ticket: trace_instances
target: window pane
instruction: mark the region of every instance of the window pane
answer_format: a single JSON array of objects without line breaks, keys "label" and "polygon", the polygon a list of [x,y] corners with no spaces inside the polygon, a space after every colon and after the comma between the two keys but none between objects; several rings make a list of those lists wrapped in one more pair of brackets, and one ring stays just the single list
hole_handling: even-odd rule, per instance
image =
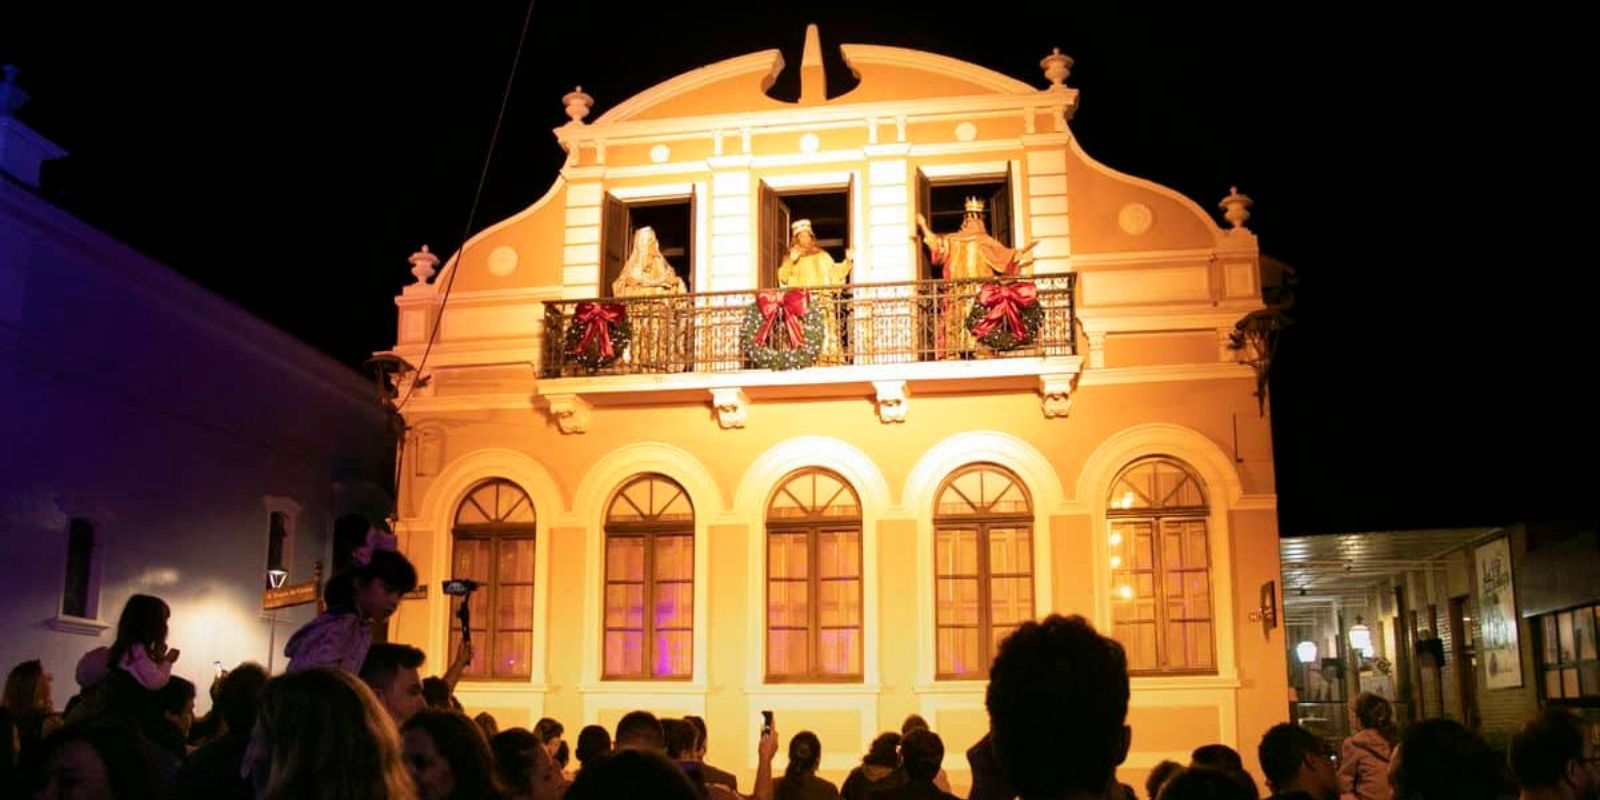
[{"label": "window pane", "polygon": [[1581,696],[1590,697],[1600,696],[1600,662],[1587,662],[1580,665]]},{"label": "window pane", "polygon": [[1593,660],[1597,658],[1595,638],[1595,620],[1593,608],[1585,608],[1574,611],[1574,632],[1575,650],[1580,660]]},{"label": "window pane", "polygon": [[497,618],[497,627],[502,630],[513,629],[528,630],[532,629],[534,592],[531,584],[522,586],[500,587],[498,594],[499,607]]},{"label": "window pane", "polygon": [[689,583],[659,583],[655,588],[654,624],[656,628],[692,628],[693,612],[693,585]]},{"label": "window pane", "polygon": [[803,581],[769,581],[769,592],[768,626],[777,628],[788,627],[807,628],[809,624],[809,584]]},{"label": "window pane", "polygon": [[493,521],[489,515],[477,502],[476,494],[463,502],[458,511],[456,521],[457,525],[485,524]]},{"label": "window pane", "polygon": [[1031,536],[1028,529],[1020,528],[996,528],[989,531],[990,561],[990,572],[995,575],[1014,574],[1026,574],[1031,572]]},{"label": "window pane", "polygon": [[1154,545],[1155,536],[1153,528],[1150,524],[1146,523],[1135,526],[1133,530],[1133,539],[1131,544],[1134,558],[1133,568],[1139,570],[1151,570],[1155,568]]},{"label": "window pane", "polygon": [[1544,615],[1540,620],[1541,628],[1541,639],[1543,654],[1543,662],[1547,665],[1559,663],[1558,642],[1555,615]]},{"label": "window pane", "polygon": [[824,532],[818,533],[820,578],[841,577],[855,577],[860,575],[860,533],[855,531],[841,532]]},{"label": "window pane", "polygon": [[977,572],[977,531],[970,529],[940,529],[936,535],[936,575],[968,575],[975,576]]},{"label": "window pane", "polygon": [[937,633],[938,655],[938,673],[944,675],[968,675],[987,668],[987,665],[979,665],[978,649],[979,633],[976,628],[939,628]]},{"label": "window pane", "polygon": [[1183,578],[1185,604],[1184,611],[1180,616],[1190,619],[1207,619],[1211,618],[1209,582],[1207,572],[1199,572],[1186,573]]},{"label": "window pane", "polygon": [[1551,669],[1544,672],[1546,698],[1562,698],[1562,689],[1559,669]]},{"label": "window pane", "polygon": [[1184,526],[1185,560],[1186,567],[1199,568],[1207,567],[1209,563],[1209,556],[1207,543],[1206,526],[1203,521],[1191,521]]},{"label": "window pane", "polygon": [[845,675],[860,674],[860,630],[855,628],[820,630],[819,655],[819,671],[824,674],[837,675]]},{"label": "window pane", "polygon": [[1563,612],[1557,615],[1559,642],[1559,655],[1561,663],[1567,663],[1575,660],[1576,649],[1574,639],[1573,612]]},{"label": "window pane", "polygon": [[854,626],[860,624],[860,582],[856,580],[833,580],[821,582],[820,587],[821,597],[819,603],[819,622],[822,627]]},{"label": "window pane", "polygon": [[530,674],[531,666],[532,636],[530,632],[499,633],[495,639],[493,674],[498,677],[524,677]]},{"label": "window pane", "polygon": [[606,588],[606,601],[605,626],[609,628],[622,628],[643,629],[643,586],[638,584],[608,584]]},{"label": "window pane", "polygon": [[991,620],[993,625],[1008,625],[1025,621],[1033,618],[1032,578],[999,578],[991,581]]},{"label": "window pane", "polygon": [[1155,640],[1155,624],[1151,622],[1119,622],[1114,624],[1114,637],[1124,645],[1130,670],[1155,670],[1158,666]]},{"label": "window pane", "polygon": [[1574,698],[1579,696],[1579,690],[1578,671],[1572,667],[1561,671],[1563,695],[1563,697]]},{"label": "window pane", "polygon": [[692,670],[692,634],[688,631],[671,631],[656,633],[654,660],[652,671],[653,677],[688,677]]},{"label": "window pane", "polygon": [[693,536],[655,536],[655,561],[654,568],[656,580],[693,580]]},{"label": "window pane", "polygon": [[803,533],[769,534],[769,575],[774,578],[808,578],[808,535]]},{"label": "window pane", "polygon": [[499,580],[503,582],[532,582],[534,575],[534,540],[530,538],[520,538],[516,539],[502,538],[499,542]]},{"label": "window pane", "polygon": [[485,583],[489,583],[491,543],[484,539],[459,539],[455,540],[453,561],[454,567],[452,577],[470,579]]},{"label": "window pane", "polygon": [[643,632],[613,632],[606,632],[604,649],[605,673],[609,675],[626,676],[643,674]]},{"label": "window pane", "polygon": [[768,634],[768,672],[773,675],[797,675],[807,673],[807,630],[771,630]]},{"label": "window pane", "polygon": [[1209,669],[1214,667],[1213,651],[1212,645],[1214,633],[1211,623],[1207,622],[1191,622],[1186,625],[1189,631],[1188,642],[1190,649],[1188,655],[1188,662],[1193,669]]},{"label": "window pane", "polygon": [[974,579],[951,579],[941,578],[936,581],[938,620],[940,625],[957,624],[978,625],[978,581]]},{"label": "window pane", "polygon": [[607,553],[607,578],[613,580],[621,580],[644,581],[644,540],[640,537],[608,536],[606,541]]}]

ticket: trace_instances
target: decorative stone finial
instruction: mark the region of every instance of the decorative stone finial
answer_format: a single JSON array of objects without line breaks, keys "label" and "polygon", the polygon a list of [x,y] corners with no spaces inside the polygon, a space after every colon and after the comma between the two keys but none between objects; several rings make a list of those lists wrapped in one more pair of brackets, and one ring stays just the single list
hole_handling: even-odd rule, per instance
[{"label": "decorative stone finial", "polygon": [[1063,91],[1067,88],[1064,83],[1070,73],[1070,69],[1074,62],[1072,58],[1061,53],[1060,48],[1052,48],[1052,53],[1041,61],[1040,65],[1044,70],[1045,77],[1052,82],[1049,91]]},{"label": "decorative stone finial", "polygon": [[17,83],[17,77],[21,71],[16,65],[8,64],[3,66],[4,78],[0,85],[0,117],[11,116],[28,102],[29,96]]},{"label": "decorative stone finial", "polygon": [[420,285],[425,284],[435,275],[439,260],[437,256],[431,253],[428,245],[423,244],[419,251],[413,253],[408,259],[412,266],[411,272],[416,278],[416,283]]},{"label": "decorative stone finial", "polygon": [[593,104],[593,98],[582,90],[582,86],[577,86],[574,91],[564,95],[562,99],[567,114],[573,123],[582,124],[584,119],[588,116]]},{"label": "decorative stone finial", "polygon": [[1219,205],[1224,211],[1224,216],[1231,224],[1234,229],[1242,229],[1251,215],[1247,208],[1253,204],[1253,200],[1249,197],[1239,193],[1236,186],[1231,186],[1229,195],[1222,200]]}]

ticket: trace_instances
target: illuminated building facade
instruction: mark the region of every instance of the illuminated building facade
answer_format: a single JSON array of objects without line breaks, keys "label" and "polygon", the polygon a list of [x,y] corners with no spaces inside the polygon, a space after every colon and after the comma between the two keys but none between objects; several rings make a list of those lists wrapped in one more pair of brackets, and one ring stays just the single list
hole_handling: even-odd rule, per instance
[{"label": "illuminated building facade", "polygon": [[[1285,717],[1288,692],[1282,630],[1261,624],[1263,586],[1279,574],[1272,444],[1253,369],[1229,341],[1237,321],[1262,307],[1257,239],[1246,227],[1248,198],[1230,192],[1221,225],[1190,198],[1093,161],[1068,126],[1078,101],[1065,55],[1045,58],[1043,88],[952,58],[892,47],[843,45],[859,86],[825,98],[818,36],[808,35],[798,103],[779,102],[764,93],[784,64],[776,50],[731,59],[671,78],[590,118],[593,99],[579,89],[564,99],[571,122],[554,131],[569,158],[548,192],[529,208],[482,231],[442,264],[425,251],[413,257],[417,282],[400,295],[396,355],[425,368],[399,382],[409,431],[399,489],[401,542],[432,588],[398,612],[393,638],[424,645],[437,665],[454,642],[452,606],[436,584],[451,575],[483,581],[472,610],[479,658],[457,694],[472,711],[491,710],[505,727],[552,715],[572,730],[640,708],[709,720],[711,761],[746,773],[753,768],[759,709],[775,709],[782,731],[815,730],[824,745],[823,774],[842,777],[878,733],[919,712],[944,736],[957,790],[968,781],[960,751],[985,732],[984,678],[995,643],[1021,621],[1054,612],[1083,614],[1126,643],[1135,675],[1127,780],[1204,742],[1234,744],[1251,762],[1260,733]],[[946,239],[972,216],[986,229],[983,261]],[[830,258],[808,273],[796,254],[821,250]]]}]

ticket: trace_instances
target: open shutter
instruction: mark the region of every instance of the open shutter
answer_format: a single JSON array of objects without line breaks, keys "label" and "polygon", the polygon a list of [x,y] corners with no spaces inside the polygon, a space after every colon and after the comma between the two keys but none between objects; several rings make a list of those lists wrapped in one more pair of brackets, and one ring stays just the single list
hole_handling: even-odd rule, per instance
[{"label": "open shutter", "polygon": [[[916,214],[921,214],[924,218],[928,218],[932,215],[931,192],[930,181],[920,168],[917,172],[917,206],[915,210]],[[916,250],[918,254],[918,268],[917,279],[922,280],[930,280],[942,277],[935,274],[933,265],[927,248],[921,241],[921,232],[919,228],[915,233],[917,240]]]},{"label": "open shutter", "polygon": [[613,295],[612,285],[619,276],[628,254],[627,250],[631,243],[630,217],[627,205],[608,193],[604,200],[602,219],[602,250],[601,279],[597,294],[605,298]]},{"label": "open shutter", "polygon": [[698,276],[697,262],[696,235],[697,209],[698,201],[697,190],[692,184],[689,200],[688,225],[688,234],[685,246],[684,266],[682,273],[687,290],[692,293],[698,291],[696,280]]},{"label": "open shutter", "polygon": [[1007,247],[1013,246],[1014,230],[1012,207],[1012,187],[1013,177],[1011,168],[1008,164],[1005,182],[990,198],[990,230],[993,236]]},{"label": "open shutter", "polygon": [[758,288],[774,288],[778,286],[778,271],[788,246],[789,211],[775,190],[762,181],[759,185],[759,213],[760,227]]},{"label": "open shutter", "polygon": [[[847,183],[845,195],[845,205],[843,239],[844,255],[849,254],[854,245],[853,232],[854,234],[853,220],[855,188],[854,181],[854,173],[852,172]],[[853,269],[847,278],[847,282],[855,283],[857,271]]]}]

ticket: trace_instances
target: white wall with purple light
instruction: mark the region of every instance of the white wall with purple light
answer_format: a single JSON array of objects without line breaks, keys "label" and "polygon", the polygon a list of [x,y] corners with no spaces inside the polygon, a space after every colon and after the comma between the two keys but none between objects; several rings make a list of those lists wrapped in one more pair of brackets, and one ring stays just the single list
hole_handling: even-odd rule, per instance
[{"label": "white wall with purple light", "polygon": [[[183,651],[174,672],[196,682],[203,711],[214,666],[253,661],[283,669],[282,643],[314,611],[310,605],[271,613],[262,610],[271,511],[286,513],[288,584],[311,580],[315,561],[327,560],[334,519],[347,512],[384,515],[392,454],[385,415],[370,384],[353,371],[105,235],[42,198],[30,182],[0,170],[0,670],[37,657],[54,677],[54,702],[58,711],[75,692],[74,667],[83,652],[111,642],[121,605],[133,593],[157,594],[172,606],[169,644]],[[92,529],[85,611],[80,615],[62,613],[73,520]]]}]

